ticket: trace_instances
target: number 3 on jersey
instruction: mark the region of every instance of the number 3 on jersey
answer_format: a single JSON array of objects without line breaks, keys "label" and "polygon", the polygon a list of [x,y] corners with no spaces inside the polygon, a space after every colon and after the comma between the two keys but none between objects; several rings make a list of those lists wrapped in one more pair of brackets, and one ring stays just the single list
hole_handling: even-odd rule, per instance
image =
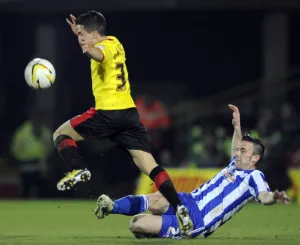
[{"label": "number 3 on jersey", "polygon": [[121,80],[122,83],[117,85],[116,91],[125,91],[126,89],[126,81],[124,69],[124,64],[122,63],[117,63],[116,65],[116,69],[119,70],[120,70],[120,74],[117,75],[117,80]]}]

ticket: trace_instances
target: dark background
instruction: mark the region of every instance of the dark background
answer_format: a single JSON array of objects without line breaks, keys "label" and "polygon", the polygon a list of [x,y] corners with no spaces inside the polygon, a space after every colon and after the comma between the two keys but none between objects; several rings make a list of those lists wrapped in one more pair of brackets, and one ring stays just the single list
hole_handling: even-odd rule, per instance
[{"label": "dark background", "polygon": [[[168,162],[167,167],[185,166],[189,159],[189,148],[188,133],[196,125],[201,126],[204,132],[209,132],[214,128],[224,127],[223,142],[231,135],[231,113],[225,108],[228,103],[237,103],[242,113],[242,123],[245,128],[251,130],[257,128],[257,123],[264,112],[260,112],[261,108],[271,108],[276,125],[272,129],[282,135],[280,142],[275,144],[277,155],[272,154],[262,167],[271,179],[291,166],[299,166],[296,160],[290,162],[288,156],[297,152],[299,139],[298,128],[288,133],[283,128],[280,113],[282,104],[289,103],[295,113],[291,123],[298,126],[298,114],[300,109],[298,80],[300,57],[300,37],[299,33],[300,13],[295,2],[295,7],[288,1],[278,1],[264,7],[253,1],[253,7],[246,6],[221,3],[207,6],[192,1],[189,7],[179,0],[171,7],[154,1],[152,7],[147,7],[149,2],[145,0],[145,6],[134,1],[128,7],[124,3],[115,7],[108,3],[89,1],[83,6],[65,1],[57,2],[50,7],[47,1],[39,4],[42,10],[37,10],[34,0],[16,4],[9,1],[0,5],[0,97],[1,135],[2,175],[11,176],[12,171],[17,177],[18,169],[11,159],[10,150],[11,139],[16,129],[30,116],[50,102],[46,99],[37,98],[41,92],[30,89],[24,81],[24,68],[32,58],[41,57],[50,60],[54,65],[57,74],[55,86],[44,92],[52,91],[51,102],[53,106],[51,118],[45,117],[45,124],[53,131],[63,122],[85,111],[94,105],[91,88],[89,61],[82,53],[75,38],[65,20],[71,12],[75,16],[89,9],[95,9],[103,13],[107,20],[108,34],[116,36],[124,45],[127,56],[127,63],[133,96],[148,94],[163,102],[168,109],[172,122],[167,133],[168,137],[162,136],[164,144],[172,156],[171,166]],[[139,173],[133,165],[127,153],[109,142],[88,142],[80,143],[82,154],[98,177],[92,183],[93,193],[110,192],[113,196],[134,191],[135,180]],[[278,49],[273,49],[274,59],[267,62],[276,63],[280,59],[285,60],[286,72],[282,75],[274,68],[274,79],[266,79],[266,69],[264,37],[264,24],[267,17],[275,13],[286,17],[286,56],[277,55]],[[57,153],[53,152],[48,160],[49,174],[44,180],[43,197],[82,195],[88,197],[87,191],[64,194],[58,193],[55,189],[56,182],[65,170]],[[47,42],[41,44],[37,42],[39,38],[36,29],[44,26],[50,27],[54,31],[55,49],[49,53]],[[228,160],[225,155],[209,166],[225,166]],[[288,188],[289,184],[271,181],[274,187],[281,186]],[[278,96],[266,95],[271,91],[276,91]],[[212,145],[221,143],[212,137]],[[212,158],[220,153],[212,151]],[[270,84],[270,89],[265,90],[266,84]],[[9,166],[9,173],[3,171]],[[282,91],[282,84],[286,89]]]}]

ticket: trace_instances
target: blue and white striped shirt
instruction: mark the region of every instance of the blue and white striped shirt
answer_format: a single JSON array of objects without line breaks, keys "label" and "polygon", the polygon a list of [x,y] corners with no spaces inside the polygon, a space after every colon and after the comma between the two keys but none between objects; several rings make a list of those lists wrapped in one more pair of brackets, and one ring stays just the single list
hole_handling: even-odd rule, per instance
[{"label": "blue and white striped shirt", "polygon": [[203,219],[203,227],[195,230],[193,233],[201,234],[206,237],[215,231],[219,227],[229,220],[232,216],[242,209],[250,200],[257,199],[259,193],[263,191],[270,191],[269,187],[262,172],[258,170],[244,170],[236,168],[235,163],[236,157],[233,157],[230,164],[210,180],[192,192],[191,195],[195,201]]}]

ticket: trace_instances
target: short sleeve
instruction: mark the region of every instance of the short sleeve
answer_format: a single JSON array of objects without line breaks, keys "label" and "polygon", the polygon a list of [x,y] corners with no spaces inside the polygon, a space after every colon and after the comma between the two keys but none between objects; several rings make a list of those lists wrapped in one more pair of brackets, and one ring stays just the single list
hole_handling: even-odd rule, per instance
[{"label": "short sleeve", "polygon": [[104,56],[104,58],[103,58],[102,62],[111,60],[112,58],[112,53],[109,47],[109,45],[99,43],[97,44],[93,47],[98,48],[102,51],[102,52]]},{"label": "short sleeve", "polygon": [[266,191],[270,192],[270,189],[268,184],[263,173],[257,170],[256,170],[251,173],[251,176],[249,180],[250,193],[256,198],[257,198],[260,192]]}]

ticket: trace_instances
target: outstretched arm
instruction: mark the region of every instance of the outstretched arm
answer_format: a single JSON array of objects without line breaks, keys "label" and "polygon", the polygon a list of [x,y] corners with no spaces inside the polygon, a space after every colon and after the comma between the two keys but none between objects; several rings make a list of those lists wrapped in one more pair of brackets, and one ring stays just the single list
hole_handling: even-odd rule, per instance
[{"label": "outstretched arm", "polygon": [[280,192],[276,190],[276,191],[272,192],[269,187],[268,183],[266,181],[264,176],[262,172],[256,170],[251,173],[251,176],[249,180],[250,192],[255,198],[263,204],[265,205],[282,204],[290,204],[290,200],[285,191]]},{"label": "outstretched arm", "polygon": [[242,138],[242,134],[240,120],[240,115],[238,107],[235,106],[231,104],[229,104],[228,107],[233,111],[233,115],[232,124],[234,128],[234,131],[231,146],[231,150],[232,158],[235,154],[235,152],[239,143],[241,142]]}]

